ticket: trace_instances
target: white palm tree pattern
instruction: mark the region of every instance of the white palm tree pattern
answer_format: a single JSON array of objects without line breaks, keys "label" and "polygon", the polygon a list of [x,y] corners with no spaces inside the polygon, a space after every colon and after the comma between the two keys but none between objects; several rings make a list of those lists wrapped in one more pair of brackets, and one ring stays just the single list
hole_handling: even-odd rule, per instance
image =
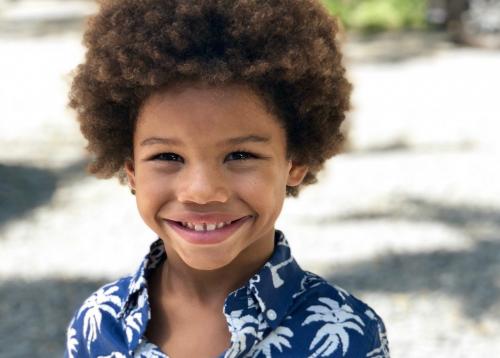
[{"label": "white palm tree pattern", "polygon": [[367,353],[366,357],[369,358],[384,358],[389,356],[389,348],[388,344],[387,335],[385,332],[380,332],[380,346]]},{"label": "white palm tree pattern", "polygon": [[292,262],[294,257],[290,257],[289,259],[276,265],[272,265],[270,262],[266,263],[265,267],[268,267],[271,273],[272,281],[274,288],[278,288],[284,284],[284,281],[280,276],[278,272],[281,269]]},{"label": "white palm tree pattern", "polygon": [[249,314],[243,316],[243,310],[239,310],[235,311],[232,311],[226,318],[228,322],[231,335],[231,348],[226,353],[224,357],[229,358],[238,357],[241,352],[245,351],[249,348],[248,342],[250,338],[259,338],[259,326],[260,324],[259,319]]},{"label": "white palm tree pattern", "polygon": [[385,331],[378,322],[376,315],[370,308],[365,311],[366,316],[368,317],[377,324],[377,328],[379,335],[380,344],[366,355],[367,358],[383,358],[389,356],[389,347],[387,335]]},{"label": "white palm tree pattern", "polygon": [[300,289],[296,292],[294,293],[293,298],[297,298],[299,296],[303,295],[307,290],[311,290],[317,286],[325,284],[325,280],[320,277],[317,275],[307,271],[305,271],[300,283]]},{"label": "white palm tree pattern", "polygon": [[138,308],[125,317],[126,328],[125,333],[126,331],[127,340],[130,344],[133,341],[134,335],[140,335],[141,331],[143,319],[143,313],[141,309],[143,307],[147,304],[148,299],[146,289],[139,294],[137,304]]},{"label": "white palm tree pattern", "polygon": [[97,339],[99,333],[102,320],[102,313],[105,312],[115,318],[117,317],[119,307],[121,307],[121,297],[113,294],[120,289],[112,283],[111,285],[107,285],[101,288],[85,301],[78,313],[77,318],[79,318],[83,313],[83,334],[87,342],[87,348],[90,352],[90,344]]},{"label": "white palm tree pattern", "polygon": [[140,323],[141,325],[142,319],[142,312],[138,311],[126,317],[125,321],[127,326],[126,329],[126,334],[128,342],[132,342],[133,337],[134,333],[139,333],[141,328]]},{"label": "white palm tree pattern", "polygon": [[[390,358],[387,337],[383,322],[371,308],[343,289],[329,283],[319,276],[302,270],[293,258],[287,241],[280,231],[275,232],[275,250],[272,256],[248,282],[227,296],[223,309],[231,337],[230,347],[220,354],[219,358],[278,358],[301,357]],[[148,293],[148,280],[154,271],[168,259],[160,238],[151,247],[150,251],[134,274],[102,287],[89,297],[77,311],[68,328],[65,356],[69,358],[120,358],[124,357],[145,358],[168,358],[167,353],[148,340],[144,333],[151,315]]]},{"label": "white palm tree pattern", "polygon": [[358,315],[354,314],[352,309],[347,305],[340,306],[338,302],[326,297],[321,297],[318,299],[323,305],[312,305],[305,310],[313,313],[305,319],[302,325],[307,325],[313,322],[325,322],[317,332],[309,347],[314,352],[309,357],[327,357],[331,355],[341,346],[343,355],[346,354],[349,348],[349,335],[346,329],[351,329],[358,332],[360,335],[364,335],[362,327],[365,325],[363,321]]},{"label": "white palm tree pattern", "polygon": [[134,354],[133,358],[169,358],[159,350],[156,345],[155,345],[144,340],[142,340],[139,344]]},{"label": "white palm tree pattern", "polygon": [[99,358],[128,358],[122,353],[118,352],[114,352],[109,355],[103,356],[101,355],[96,357]]},{"label": "white palm tree pattern", "polygon": [[272,358],[272,347],[275,347],[280,353],[283,352],[283,347],[291,349],[292,347],[291,343],[289,339],[293,337],[293,331],[289,328],[284,326],[280,326],[272,332],[265,338],[252,350],[251,355],[252,358],[258,357],[260,354],[267,358]]},{"label": "white palm tree pattern", "polygon": [[76,333],[77,333],[75,329],[71,327],[73,323],[73,321],[70,325],[70,327],[67,332],[67,346],[68,358],[72,358],[76,356],[73,354],[77,352],[78,341],[76,337]]}]

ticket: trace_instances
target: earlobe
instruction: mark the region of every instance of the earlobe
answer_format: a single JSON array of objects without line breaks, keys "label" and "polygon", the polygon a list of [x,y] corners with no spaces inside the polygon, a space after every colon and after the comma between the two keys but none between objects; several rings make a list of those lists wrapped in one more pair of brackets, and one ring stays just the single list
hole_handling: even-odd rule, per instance
[{"label": "earlobe", "polygon": [[292,163],[289,173],[287,181],[287,185],[290,186],[297,186],[301,184],[305,177],[308,171],[308,167],[304,165],[296,165]]},{"label": "earlobe", "polygon": [[132,159],[129,159],[125,161],[125,163],[124,168],[126,173],[129,185],[131,189],[131,190],[135,190],[135,170],[134,163]]}]

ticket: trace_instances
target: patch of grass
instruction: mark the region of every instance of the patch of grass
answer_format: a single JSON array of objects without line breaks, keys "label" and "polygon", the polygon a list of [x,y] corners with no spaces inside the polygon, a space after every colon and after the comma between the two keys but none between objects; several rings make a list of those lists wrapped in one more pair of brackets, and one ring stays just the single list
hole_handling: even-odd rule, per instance
[{"label": "patch of grass", "polygon": [[368,32],[374,32],[391,30],[414,29],[421,29],[426,27],[426,22],[425,18],[426,14],[427,0],[322,0],[331,13],[339,17],[343,24],[347,29]]}]

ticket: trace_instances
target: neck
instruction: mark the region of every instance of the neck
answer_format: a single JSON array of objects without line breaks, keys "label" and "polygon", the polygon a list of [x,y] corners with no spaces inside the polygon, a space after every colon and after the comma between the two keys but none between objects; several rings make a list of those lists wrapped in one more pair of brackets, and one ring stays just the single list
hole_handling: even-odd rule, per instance
[{"label": "neck", "polygon": [[[160,287],[162,292],[161,296],[171,299],[181,299],[185,302],[189,302],[196,304],[220,307],[224,302],[227,296],[232,292],[243,285],[262,267],[272,254],[274,247],[274,240],[267,240],[260,245],[268,246],[263,250],[256,250],[252,246],[243,251],[234,261],[223,267],[213,270],[198,270],[186,265],[182,259],[176,255],[172,250],[169,252],[167,247],[167,259],[161,269]],[[254,255],[255,251],[264,253],[260,258]]]}]

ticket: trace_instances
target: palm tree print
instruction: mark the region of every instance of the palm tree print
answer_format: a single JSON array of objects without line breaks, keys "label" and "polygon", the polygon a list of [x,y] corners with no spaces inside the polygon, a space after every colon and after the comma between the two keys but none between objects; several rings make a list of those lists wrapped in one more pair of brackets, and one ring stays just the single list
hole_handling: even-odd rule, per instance
[{"label": "palm tree print", "polygon": [[114,352],[109,355],[105,356],[99,356],[96,358],[126,358],[126,356],[119,352]]},{"label": "palm tree print", "polygon": [[125,321],[126,321],[126,334],[128,342],[132,342],[134,332],[135,330],[138,334],[140,332],[142,319],[142,312],[138,311],[140,312],[135,312],[135,313],[128,316],[127,317]]},{"label": "palm tree print", "polygon": [[[76,331],[74,328],[70,328],[67,333],[67,344],[68,358],[72,358],[74,357],[74,353],[77,353],[78,339],[77,341],[76,335]],[[71,322],[70,327],[74,324]]]},{"label": "palm tree print", "polygon": [[147,301],[147,291],[143,291],[138,297],[137,306],[137,311],[128,315],[125,319],[126,327],[126,334],[128,342],[132,342],[134,334],[136,332],[138,336],[141,332],[141,327],[143,319],[143,314],[140,310],[146,305]]},{"label": "palm tree print", "polygon": [[135,279],[131,280],[129,287],[129,291],[132,292],[139,291],[141,287],[143,287],[147,284],[144,276],[142,276],[137,279]]},{"label": "palm tree print", "polygon": [[134,353],[134,358],[168,358],[167,356],[158,350],[156,345],[149,343],[146,341],[142,341]]},{"label": "palm tree print", "polygon": [[251,352],[251,357],[255,358],[262,354],[267,358],[272,358],[271,350],[273,346],[277,348],[279,352],[283,352],[283,347],[291,348],[291,344],[289,338],[293,337],[293,331],[287,327],[280,326],[268,335],[265,339],[260,342],[256,349]]},{"label": "palm tree print", "polygon": [[[372,309],[341,288],[329,283],[319,276],[303,270],[294,262],[284,236],[280,234],[272,257],[247,283],[231,293],[226,299],[223,309],[231,336],[231,346],[220,356],[226,358],[275,358],[282,357],[321,358],[342,357],[389,358],[389,350],[384,323]],[[148,340],[144,333],[152,317],[148,299],[148,278],[166,259],[162,241],[158,239],[136,272],[100,288],[85,301],[69,325],[67,332],[65,357],[70,358],[82,357],[107,358],[168,358],[161,348]]]},{"label": "palm tree print", "polygon": [[299,291],[293,294],[293,298],[295,298],[303,294],[308,290],[309,290],[318,286],[325,284],[325,280],[320,277],[310,272],[305,272],[304,276],[301,281],[300,287],[301,285],[301,287]]},{"label": "palm tree print", "polygon": [[258,339],[259,335],[259,327],[260,323],[258,319],[251,315],[242,315],[243,310],[237,310],[232,312],[227,317],[230,326],[232,346],[226,353],[225,358],[232,358],[236,356],[247,349],[247,339],[252,336]]},{"label": "palm tree print", "polygon": [[97,291],[85,301],[79,311],[78,316],[79,318],[84,313],[83,334],[87,342],[87,347],[90,352],[90,344],[95,340],[100,332],[100,328],[102,320],[102,311],[106,312],[116,319],[118,311],[121,306],[121,300],[119,296],[112,294],[120,289],[112,284],[103,287]]},{"label": "palm tree print", "polygon": [[380,340],[380,346],[367,353],[367,358],[389,358],[390,355],[389,350],[389,346],[386,332],[382,330],[382,329],[379,323],[378,328]]},{"label": "palm tree print", "polygon": [[278,271],[292,262],[294,261],[293,257],[290,257],[289,259],[282,262],[274,265],[270,263],[266,263],[265,267],[269,268],[270,271],[272,276],[272,280],[274,288],[278,288],[282,286],[284,284],[284,280],[279,275]]},{"label": "palm tree print", "polygon": [[303,321],[302,326],[307,325],[313,322],[324,322],[325,324],[317,331],[315,336],[310,345],[309,349],[315,351],[308,357],[312,358],[317,357],[324,357],[329,356],[337,350],[341,346],[343,355],[346,355],[349,345],[349,335],[345,330],[351,329],[356,331],[362,335],[364,335],[362,328],[365,324],[360,317],[354,314],[352,308],[347,305],[340,306],[337,301],[326,297],[322,297],[318,299],[322,304],[309,306],[306,310],[312,313]]},{"label": "palm tree print", "polygon": [[380,322],[375,313],[370,309],[365,310],[365,315],[370,319],[377,322],[377,326],[380,342],[380,346],[367,353],[367,358],[387,358],[390,356],[389,349],[389,345],[387,335],[385,330],[386,329],[382,327]]}]

